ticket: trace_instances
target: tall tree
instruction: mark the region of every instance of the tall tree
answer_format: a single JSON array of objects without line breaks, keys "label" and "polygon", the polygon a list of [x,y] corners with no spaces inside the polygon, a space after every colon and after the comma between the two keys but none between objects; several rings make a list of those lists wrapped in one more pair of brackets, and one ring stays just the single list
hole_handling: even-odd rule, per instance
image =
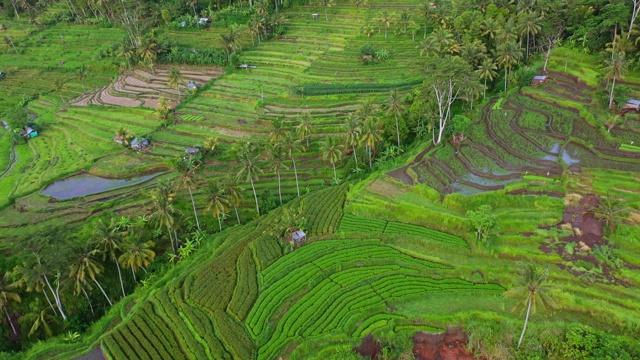
[{"label": "tall tree", "polygon": [[284,161],[285,157],[284,150],[280,144],[276,144],[268,146],[268,160],[271,166],[271,169],[276,172],[278,183],[278,189],[280,204],[281,205],[283,204],[281,188],[281,180],[280,171],[283,169],[288,169]]},{"label": "tall tree", "polygon": [[319,0],[320,4],[324,7],[325,15],[325,21],[328,21],[328,8],[329,8],[335,5],[335,1],[333,0]]},{"label": "tall tree", "polygon": [[231,25],[233,26],[229,27],[227,32],[220,35],[221,40],[227,54],[227,64],[231,65],[231,55],[240,48],[240,37],[241,33],[239,29],[236,25]]},{"label": "tall tree", "polygon": [[118,225],[115,218],[113,216],[108,223],[101,219],[98,220],[95,226],[93,234],[93,241],[96,248],[102,255],[103,262],[106,258],[115,263],[119,278],[123,298],[126,296],[124,285],[119,264],[117,260],[120,252],[123,241],[123,231]]},{"label": "tall tree", "polygon": [[141,237],[136,234],[133,234],[127,238],[123,245],[123,252],[118,259],[121,266],[131,269],[134,280],[137,282],[135,274],[142,268],[146,273],[146,268],[150,263],[154,261],[156,254],[153,250],[154,242],[150,241],[144,241]]},{"label": "tall tree", "polygon": [[238,211],[238,207],[241,201],[241,196],[240,194],[244,192],[244,188],[240,187],[235,177],[226,177],[223,183],[224,189],[224,193],[228,198],[230,203],[234,208],[238,224],[241,224],[241,222]]},{"label": "tall tree", "polygon": [[338,181],[336,169],[336,162],[338,162],[342,156],[342,144],[339,144],[334,137],[327,137],[323,145],[322,149],[323,159],[329,161],[333,168],[334,174],[334,180],[336,184]]},{"label": "tall tree", "polygon": [[504,69],[504,74],[505,80],[504,89],[506,92],[508,80],[508,76],[509,72],[522,56],[522,52],[521,50],[515,41],[507,41],[500,44],[496,49],[494,53],[496,60],[497,64]]},{"label": "tall tree", "polygon": [[451,105],[463,94],[467,93],[470,87],[479,85],[470,65],[460,58],[456,56],[445,55],[444,57],[429,57],[427,60],[427,65],[425,69],[424,93],[432,95],[438,110],[439,128],[437,141],[433,140],[436,143],[440,143],[445,129],[451,117]]},{"label": "tall tree", "polygon": [[233,151],[240,162],[238,172],[236,176],[239,179],[244,177],[246,181],[250,183],[253,191],[256,207],[257,215],[260,215],[260,209],[257,194],[254,183],[254,181],[258,179],[258,175],[263,171],[257,165],[260,156],[256,153],[256,149],[254,145],[250,143],[237,143],[234,147]]},{"label": "tall tree", "polygon": [[309,138],[313,131],[313,127],[311,121],[311,116],[308,112],[304,112],[300,117],[300,123],[296,127],[296,131],[299,136],[300,140],[306,140],[306,148],[309,149]]},{"label": "tall tree", "polygon": [[377,117],[371,116],[364,121],[360,135],[361,136],[359,141],[361,144],[365,144],[369,158],[370,169],[372,169],[372,158],[375,151],[378,143],[382,140],[381,134],[381,125],[380,121]]},{"label": "tall tree", "polygon": [[363,7],[367,5],[368,1],[369,0],[355,0],[355,4],[357,11],[357,20],[359,24],[360,22],[360,7]]},{"label": "tall tree", "polygon": [[179,69],[175,67],[171,67],[169,72],[168,81],[168,86],[178,92],[179,97],[178,101],[181,101],[181,93],[180,86],[181,86],[184,79]]},{"label": "tall tree", "polygon": [[401,144],[400,137],[399,118],[403,115],[405,109],[401,102],[400,95],[397,89],[392,89],[386,105],[387,110],[387,114],[395,118],[397,141],[398,148]]},{"label": "tall tree", "polygon": [[17,332],[10,315],[8,309],[11,302],[15,302],[17,303],[21,302],[21,298],[19,294],[14,291],[17,287],[17,283],[12,283],[9,278],[9,273],[5,273],[0,279],[0,307],[4,312],[11,327],[14,335],[17,335]]},{"label": "tall tree", "polygon": [[222,222],[221,218],[225,215],[228,210],[230,206],[230,202],[226,197],[224,193],[224,188],[220,186],[218,182],[211,180],[207,182],[206,194],[208,201],[207,211],[211,211],[213,217],[217,219],[219,226],[219,230],[222,231]]},{"label": "tall tree", "polygon": [[102,273],[104,269],[102,265],[95,260],[95,256],[98,251],[97,249],[92,249],[89,243],[83,239],[72,239],[70,245],[72,249],[71,253],[71,257],[69,265],[69,278],[73,281],[74,291],[77,295],[81,292],[88,280],[92,280],[98,287],[110,305],[112,305],[111,301],[104,289],[96,277]]},{"label": "tall tree", "polygon": [[611,86],[609,98],[609,108],[613,107],[614,96],[614,92],[616,81],[624,78],[625,74],[628,69],[628,63],[625,57],[624,53],[617,52],[613,52],[611,59],[606,61],[606,65],[605,72],[606,70],[605,78],[609,81],[611,81]]},{"label": "tall tree", "polygon": [[493,81],[497,74],[497,67],[493,59],[487,58],[482,61],[482,62],[477,68],[476,72],[479,76],[484,82],[483,94],[483,98],[487,97],[486,96],[487,84],[487,80]]},{"label": "tall tree", "polygon": [[295,179],[296,183],[297,195],[300,196],[300,192],[298,179],[296,162],[295,157],[296,153],[303,150],[301,145],[300,145],[299,141],[294,135],[292,131],[288,131],[285,137],[281,143],[283,148],[287,153],[290,158],[291,158],[293,166]]},{"label": "tall tree", "polygon": [[526,59],[529,60],[530,37],[533,36],[534,37],[540,32],[542,28],[540,24],[543,19],[541,15],[539,15],[537,11],[528,10],[520,13],[519,16],[519,21],[520,35],[522,36],[526,35]]},{"label": "tall tree", "polygon": [[383,10],[385,11],[380,12],[377,18],[377,20],[380,24],[380,25],[384,27],[385,31],[384,34],[386,40],[387,36],[388,30],[393,20],[394,14],[387,11],[388,10]]},{"label": "tall tree", "polygon": [[525,333],[530,315],[536,312],[537,304],[550,307],[555,308],[556,304],[550,295],[551,287],[546,283],[549,275],[549,267],[540,272],[533,263],[525,264],[520,263],[518,271],[518,277],[516,280],[516,286],[504,293],[504,296],[510,297],[519,300],[518,304],[514,307],[514,311],[519,308],[526,309],[526,315],[523,329],[517,347],[520,348]]},{"label": "tall tree", "polygon": [[86,93],[85,85],[84,82],[86,78],[87,78],[89,73],[87,67],[86,67],[83,65],[76,70],[76,76],[81,83],[83,89],[83,93]]},{"label": "tall tree", "polygon": [[345,134],[345,145],[352,147],[352,149],[356,167],[358,163],[356,149],[357,144],[358,146],[360,136],[361,128],[359,123],[357,119],[353,116],[354,115],[350,113],[346,120],[346,124],[347,130]]},{"label": "tall tree", "polygon": [[175,229],[177,226],[177,217],[181,214],[172,206],[175,199],[175,193],[172,185],[166,182],[158,182],[157,188],[153,191],[151,195],[153,202],[153,212],[150,218],[151,222],[157,224],[161,228],[166,228],[168,233],[173,251],[177,254],[178,239],[174,239]]},{"label": "tall tree", "polygon": [[172,164],[174,168],[180,175],[176,183],[177,188],[186,188],[189,192],[192,204],[194,215],[198,230],[201,230],[194,198],[193,195],[192,189],[196,187],[196,183],[195,179],[196,175],[196,171],[200,165],[199,161],[195,157],[187,156],[175,158]]}]

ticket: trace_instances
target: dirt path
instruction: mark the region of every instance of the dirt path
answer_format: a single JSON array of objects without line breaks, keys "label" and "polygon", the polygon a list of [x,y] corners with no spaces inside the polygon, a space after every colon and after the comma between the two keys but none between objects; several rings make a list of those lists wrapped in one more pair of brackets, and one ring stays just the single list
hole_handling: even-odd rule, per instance
[{"label": "dirt path", "polygon": [[417,332],[412,339],[414,344],[413,353],[416,360],[471,360],[475,359],[472,353],[465,350],[468,343],[468,336],[459,328],[449,328],[446,332],[440,333]]}]

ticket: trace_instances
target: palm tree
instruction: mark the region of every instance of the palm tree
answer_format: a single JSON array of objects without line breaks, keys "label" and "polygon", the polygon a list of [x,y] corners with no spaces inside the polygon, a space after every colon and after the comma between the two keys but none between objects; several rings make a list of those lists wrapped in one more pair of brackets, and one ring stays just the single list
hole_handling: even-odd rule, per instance
[{"label": "palm tree", "polygon": [[604,222],[608,227],[611,234],[615,231],[615,224],[617,220],[625,216],[628,210],[628,209],[624,207],[624,203],[621,201],[610,196],[605,197],[601,197],[598,206],[590,210],[594,212],[596,218]]},{"label": "palm tree", "polygon": [[122,141],[123,146],[127,147],[130,143],[130,141],[133,137],[133,135],[127,130],[123,127],[120,127],[116,132],[116,137]]},{"label": "palm tree", "polygon": [[78,295],[88,279],[93,281],[98,287],[107,300],[110,306],[112,302],[99,282],[96,277],[103,272],[104,269],[102,265],[95,260],[94,257],[98,251],[97,249],[91,249],[88,242],[78,239],[73,239],[71,246],[72,250],[71,261],[69,265],[69,278],[73,280],[74,288],[74,292]]},{"label": "palm tree", "polygon": [[254,183],[254,180],[258,180],[258,176],[262,171],[257,165],[259,155],[255,154],[255,148],[253,144],[249,143],[244,143],[242,144],[236,144],[234,151],[240,163],[240,167],[236,176],[238,180],[243,177],[247,180],[244,181],[250,182],[253,192],[258,216],[260,213],[259,203]]},{"label": "palm tree", "polygon": [[482,62],[478,67],[476,71],[480,78],[484,80],[483,98],[486,98],[487,80],[493,81],[497,74],[497,67],[493,59],[487,58],[482,61]]},{"label": "palm tree", "polygon": [[300,117],[300,122],[298,126],[296,126],[296,130],[301,140],[306,140],[306,144],[307,150],[309,147],[309,136],[313,131],[313,127],[311,123],[311,117],[308,112],[304,112]]},{"label": "palm tree", "polygon": [[407,33],[407,28],[409,24],[410,20],[410,13],[408,9],[403,9],[400,13],[398,20],[399,24],[402,28],[403,35]]},{"label": "palm tree", "polygon": [[357,9],[357,20],[359,24],[360,22],[360,13],[359,8],[362,7],[366,6],[366,5],[368,2],[368,0],[355,0],[355,5]]},{"label": "palm tree", "polygon": [[375,150],[378,142],[382,140],[381,134],[381,125],[379,120],[375,117],[371,116],[363,123],[360,140],[359,139],[359,143],[364,143],[366,147],[369,157],[369,165],[372,170],[372,157]]},{"label": "palm tree", "polygon": [[606,117],[603,121],[604,124],[607,129],[609,133],[617,124],[621,122],[622,118],[623,117],[617,114],[613,114]]},{"label": "palm tree", "polygon": [[212,180],[208,180],[208,185],[206,189],[206,195],[209,202],[207,207],[207,211],[211,211],[213,216],[218,219],[219,227],[220,231],[222,231],[222,224],[221,217],[227,212],[229,208],[230,202],[225,196],[223,187],[220,186],[219,183]]},{"label": "palm tree", "polygon": [[76,71],[76,75],[77,77],[80,81],[83,89],[83,93],[86,93],[85,84],[84,86],[84,81],[87,77],[88,75],[88,71],[86,67],[84,66],[80,66]]},{"label": "palm tree", "polygon": [[255,37],[259,38],[258,39],[259,44],[261,40],[262,27],[262,23],[256,19],[251,19],[247,25],[247,30],[249,34],[251,37],[252,42],[252,46],[255,46]]},{"label": "palm tree", "polygon": [[325,21],[328,21],[328,16],[327,14],[328,8],[334,5],[336,5],[335,4],[334,0],[320,0],[320,2],[325,9]]},{"label": "palm tree", "polygon": [[124,285],[119,264],[117,260],[119,251],[120,252],[123,240],[123,232],[116,222],[116,219],[112,217],[109,223],[106,223],[103,219],[99,219],[95,227],[93,235],[93,241],[96,248],[102,255],[103,261],[107,258],[116,264],[118,274],[121,287],[122,295],[124,298],[126,295]]},{"label": "palm tree", "polygon": [[219,145],[219,141],[217,137],[210,137],[205,140],[205,141],[203,145],[203,149],[206,155],[213,153],[216,151]]},{"label": "palm tree", "polygon": [[346,120],[347,131],[345,134],[345,145],[350,146],[352,149],[356,167],[358,163],[356,149],[356,145],[358,145],[361,130],[360,125],[356,118],[350,113]]},{"label": "palm tree", "polygon": [[200,165],[194,157],[188,156],[183,157],[179,157],[175,158],[172,164],[174,169],[180,174],[180,176],[176,184],[177,188],[184,188],[188,189],[191,199],[194,215],[196,222],[198,230],[201,230],[198,217],[194,199],[192,189],[196,187],[195,176],[195,172]]},{"label": "palm tree", "polygon": [[526,42],[526,59],[528,60],[529,56],[530,36],[534,36],[538,34],[541,29],[540,22],[542,21],[542,17],[535,11],[528,10],[520,14],[520,21],[519,25],[520,29],[520,35],[522,36],[526,34],[527,39]]},{"label": "palm tree", "polygon": [[178,93],[179,97],[178,101],[182,100],[181,99],[181,94],[180,87],[184,79],[179,69],[175,67],[171,67],[169,72],[168,81],[168,86],[173,89],[175,89]]},{"label": "palm tree", "polygon": [[343,145],[337,143],[335,137],[327,137],[323,146],[322,151],[324,160],[328,160],[331,164],[333,168],[334,174],[334,180],[336,184],[338,181],[335,163],[342,157],[342,149]]},{"label": "palm tree", "polygon": [[280,204],[281,206],[283,203],[282,199],[281,186],[281,182],[280,171],[283,169],[289,169],[284,162],[284,152],[280,144],[276,144],[268,146],[268,160],[270,164],[272,169],[276,172],[278,183],[278,188]]},{"label": "palm tree", "polygon": [[176,227],[176,219],[180,214],[173,206],[173,202],[175,198],[175,193],[172,186],[168,183],[164,182],[159,182],[156,189],[152,194],[154,210],[150,218],[152,222],[157,224],[161,228],[166,228],[169,235],[172,248],[175,254],[177,251],[177,246],[178,238],[175,239],[175,246],[174,243],[174,238],[172,234]]},{"label": "palm tree", "polygon": [[228,28],[228,32],[220,35],[223,45],[227,54],[227,58],[228,64],[231,64],[230,56],[240,47],[240,33],[239,29],[235,24]]},{"label": "palm tree", "polygon": [[526,315],[523,329],[517,347],[519,348],[522,342],[527,326],[530,314],[535,313],[537,304],[554,308],[556,307],[554,300],[550,297],[551,287],[544,283],[548,280],[549,270],[548,267],[540,273],[533,263],[525,264],[519,263],[517,286],[505,292],[504,296],[510,297],[519,300],[518,304],[514,307],[514,311],[521,307],[523,311],[526,307]]},{"label": "palm tree", "polygon": [[134,280],[137,283],[135,273],[141,269],[142,269],[146,272],[146,268],[155,258],[156,254],[152,249],[155,244],[151,241],[145,241],[135,235],[128,238],[123,245],[123,252],[118,259],[121,265],[126,268],[131,268]]},{"label": "palm tree", "polygon": [[285,137],[282,142],[283,149],[287,152],[292,161],[294,172],[295,179],[296,183],[297,195],[299,198],[300,194],[298,178],[296,162],[295,157],[296,152],[303,150],[301,145],[299,144],[299,140],[295,138],[292,132],[288,131]]},{"label": "palm tree", "polygon": [[379,15],[377,19],[380,24],[385,27],[385,39],[387,39],[387,33],[394,15],[393,13],[389,13],[386,9],[379,14]]},{"label": "palm tree", "polygon": [[475,40],[471,42],[465,42],[460,49],[460,56],[464,59],[471,65],[475,68],[486,56],[487,47],[479,40]]},{"label": "palm tree", "polygon": [[610,109],[613,105],[615,84],[618,79],[623,79],[628,68],[628,63],[625,57],[624,53],[618,52],[613,52],[611,59],[606,61],[607,67],[604,69],[606,70],[605,79],[612,82],[610,93],[609,104]]},{"label": "palm tree", "polygon": [[230,203],[233,205],[237,220],[238,224],[241,224],[241,222],[238,211],[238,207],[241,201],[240,194],[244,192],[244,190],[237,182],[236,178],[232,177],[228,177],[224,179],[223,186],[224,190],[223,192],[227,197]]},{"label": "palm tree", "polygon": [[13,291],[18,285],[9,281],[9,273],[5,273],[0,279],[0,308],[4,310],[5,314],[10,325],[12,329],[14,335],[17,335],[17,332],[13,323],[10,315],[8,311],[9,304],[12,302],[21,302],[21,298],[19,294]]},{"label": "palm tree", "polygon": [[404,107],[401,103],[400,96],[397,89],[392,89],[390,95],[387,105],[387,114],[394,116],[395,120],[396,128],[397,140],[398,148],[401,144],[400,141],[399,122],[399,118],[404,111]]},{"label": "palm tree", "polygon": [[501,43],[497,48],[495,52],[496,60],[497,64],[503,68],[505,72],[505,92],[507,88],[508,74],[509,70],[515,65],[522,56],[522,52],[518,45],[513,41],[509,41]]},{"label": "palm tree", "polygon": [[430,19],[432,18],[433,10],[433,9],[429,1],[426,1],[420,4],[419,10],[424,20],[424,34],[423,39],[427,39],[427,30],[429,23]]},{"label": "palm tree", "polygon": [[18,265],[14,268],[12,273],[14,277],[18,279],[16,282],[20,287],[24,287],[27,292],[31,292],[34,291],[43,293],[52,311],[57,314],[55,309],[45,289],[45,283],[43,279],[43,274],[42,267],[34,263],[25,263],[22,265]]},{"label": "palm tree", "polygon": [[274,118],[271,122],[271,127],[272,127],[271,131],[268,136],[268,141],[272,144],[278,143],[284,139],[286,135],[287,129],[282,118]]}]

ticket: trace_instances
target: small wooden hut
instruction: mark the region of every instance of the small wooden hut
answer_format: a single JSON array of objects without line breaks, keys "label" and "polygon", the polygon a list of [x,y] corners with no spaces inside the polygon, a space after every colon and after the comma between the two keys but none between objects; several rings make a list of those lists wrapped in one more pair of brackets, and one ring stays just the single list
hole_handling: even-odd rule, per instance
[{"label": "small wooden hut", "polygon": [[634,99],[629,99],[624,106],[624,109],[629,109],[633,110],[640,111],[640,100]]},{"label": "small wooden hut", "polygon": [[547,76],[541,75],[537,75],[539,76],[534,76],[534,77],[531,83],[534,87],[535,86],[542,84],[547,84]]}]

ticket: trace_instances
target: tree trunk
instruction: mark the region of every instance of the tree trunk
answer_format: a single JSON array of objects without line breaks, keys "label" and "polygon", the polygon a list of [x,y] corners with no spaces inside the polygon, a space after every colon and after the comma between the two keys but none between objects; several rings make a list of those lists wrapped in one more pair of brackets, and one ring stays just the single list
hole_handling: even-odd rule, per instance
[{"label": "tree trunk", "polygon": [[110,306],[112,306],[113,305],[110,299],[98,281],[94,278],[93,280],[99,288],[107,300]]},{"label": "tree trunk", "polygon": [[118,262],[116,258],[115,261],[118,273],[120,283],[123,296],[123,298],[127,296],[126,295],[124,288],[123,281],[121,273],[121,270]]},{"label": "tree trunk", "polygon": [[327,8],[329,7],[325,6],[325,21],[328,21],[328,17],[327,13],[328,9]]},{"label": "tree trunk", "polygon": [[198,230],[201,230],[200,227],[197,212],[196,208],[195,203],[192,192],[190,187],[188,187],[188,188],[191,198],[193,208]]},{"label": "tree trunk", "polygon": [[484,100],[486,97],[486,92],[487,86],[486,88],[487,79],[485,76],[484,81],[483,97]]},{"label": "tree trunk", "polygon": [[137,283],[137,278],[136,280],[135,272],[133,266],[131,266],[132,273],[133,277],[135,283]]},{"label": "tree trunk", "polygon": [[220,216],[219,214],[217,218],[219,225],[219,230],[221,233],[222,229],[222,225],[220,217]]},{"label": "tree trunk", "polygon": [[292,157],[292,160],[294,169],[295,181],[296,181],[297,195],[299,198],[300,194],[299,185],[298,181],[297,170],[295,159],[292,154],[291,159]]},{"label": "tree trunk", "polygon": [[367,149],[369,157],[369,161],[370,169],[372,169],[372,151],[371,147],[367,145]]},{"label": "tree trunk", "polygon": [[357,157],[355,145],[352,145],[352,146],[354,157],[356,168],[358,163]]},{"label": "tree trunk", "polygon": [[533,294],[530,294],[530,296],[528,302],[527,312],[526,314],[524,326],[518,343],[517,348],[519,349],[521,345],[527,326],[528,321],[532,304],[532,298]]},{"label": "tree trunk", "polygon": [[400,147],[400,140],[399,127],[399,123],[397,113],[395,115],[396,129],[397,135],[397,139],[398,147]]},{"label": "tree trunk", "polygon": [[507,67],[505,67],[505,76],[504,91],[508,90],[507,89]]},{"label": "tree trunk", "polygon": [[82,287],[82,291],[86,298],[90,307],[90,309],[93,315],[95,315],[95,313],[91,302],[85,289],[83,288]]},{"label": "tree trunk", "polygon": [[17,335],[17,333],[14,325],[8,312],[6,305],[5,304],[4,310],[10,325],[12,329],[14,335]]},{"label": "tree trunk", "polygon": [[44,288],[43,287],[42,291],[50,307],[56,316],[58,315],[57,310],[56,312],[55,308],[51,302]]},{"label": "tree trunk", "polygon": [[254,195],[254,197],[256,205],[257,214],[260,215],[260,212],[258,199],[254,184],[253,179],[252,177],[248,177],[250,178],[250,181]]},{"label": "tree trunk", "polygon": [[611,87],[609,103],[609,109],[612,107],[613,103],[614,91],[616,79],[615,74],[612,81],[612,87]]},{"label": "tree trunk", "polygon": [[170,238],[171,245],[175,255],[176,252],[177,253],[176,247],[175,247],[173,238],[171,229],[167,224],[167,228]]},{"label": "tree trunk", "polygon": [[234,210],[237,218],[238,224],[242,224],[241,223],[239,215],[236,204],[234,202],[233,206],[234,204]]},{"label": "tree trunk", "polygon": [[279,195],[280,205],[282,205],[283,204],[281,192],[281,180],[279,170],[277,170],[276,173],[277,173],[278,185]]},{"label": "tree trunk", "polygon": [[336,168],[335,163],[332,162],[333,169],[334,173],[334,178],[336,185],[338,181],[337,176]]},{"label": "tree trunk", "polygon": [[424,34],[424,39],[426,39],[427,35],[427,24],[425,21]]},{"label": "tree trunk", "polygon": [[43,275],[44,278],[47,285],[52,293],[54,300],[59,311],[64,320],[68,319],[67,318],[66,314],[65,314],[60,300],[59,297],[54,290],[49,281],[47,277]]}]

